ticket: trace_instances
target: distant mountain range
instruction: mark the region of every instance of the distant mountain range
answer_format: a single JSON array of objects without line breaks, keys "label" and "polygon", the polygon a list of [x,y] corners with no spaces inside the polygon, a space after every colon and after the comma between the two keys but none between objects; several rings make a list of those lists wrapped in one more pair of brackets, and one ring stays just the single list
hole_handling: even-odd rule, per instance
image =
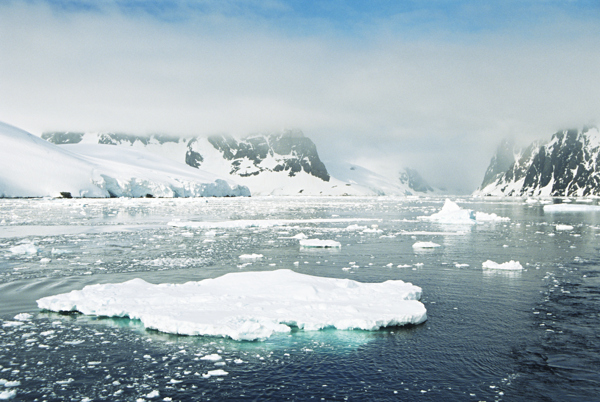
[{"label": "distant mountain range", "polygon": [[49,132],[42,134],[42,138],[57,145],[80,144],[102,144],[133,148],[148,151],[170,159],[230,180],[248,187],[253,195],[406,195],[433,192],[432,188],[425,182],[415,170],[407,169],[402,172],[390,172],[386,175],[378,174],[360,166],[349,164],[342,164],[334,167],[332,176],[319,157],[315,144],[299,130],[287,130],[277,133],[252,135],[239,139],[224,135],[181,137],[162,135],[142,136],[118,133]]},{"label": "distant mountain range", "polygon": [[480,188],[473,194],[477,195],[506,196],[581,196],[600,195],[600,133],[597,128],[585,128],[581,130],[572,129],[556,132],[548,142],[538,141],[523,149],[518,149],[509,141],[503,141],[491,161]]}]

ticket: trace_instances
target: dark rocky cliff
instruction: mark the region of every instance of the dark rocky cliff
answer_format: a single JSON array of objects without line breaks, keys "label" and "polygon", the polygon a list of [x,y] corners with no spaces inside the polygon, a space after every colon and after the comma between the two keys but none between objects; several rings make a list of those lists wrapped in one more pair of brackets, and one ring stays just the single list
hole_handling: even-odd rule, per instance
[{"label": "dark rocky cliff", "polygon": [[497,154],[492,160],[481,187],[476,193],[483,195],[530,196],[577,196],[600,195],[600,134],[597,128],[585,128],[581,130],[566,130],[555,133],[547,144],[534,143],[520,152],[517,158],[513,157],[513,162],[503,173],[499,167],[498,159],[503,158],[506,163],[507,154],[501,145]]}]

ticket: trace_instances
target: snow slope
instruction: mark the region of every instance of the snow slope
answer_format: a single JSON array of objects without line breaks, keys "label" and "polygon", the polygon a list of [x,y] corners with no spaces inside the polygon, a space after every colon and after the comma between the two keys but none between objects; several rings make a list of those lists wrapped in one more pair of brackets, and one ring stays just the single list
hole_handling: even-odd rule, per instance
[{"label": "snow slope", "polygon": [[85,144],[58,146],[43,140],[24,131],[4,123],[0,123],[0,197],[42,197],[46,196],[99,197],[121,196],[134,197],[150,196],[161,197],[232,196],[250,196],[248,188],[224,180],[213,174],[145,152],[96,144]]},{"label": "snow slope", "polygon": [[326,168],[319,158],[315,144],[298,130],[286,130],[279,133],[250,135],[242,139],[218,135],[209,137],[195,136],[185,138],[161,135],[143,136],[113,133],[97,133],[51,132],[42,134],[42,138],[56,144],[105,144],[148,151],[180,163],[184,163],[222,177],[227,177],[250,188],[252,195],[405,195],[431,193],[433,191],[415,171],[408,169],[404,172],[391,171],[380,174],[354,164],[342,163]]}]

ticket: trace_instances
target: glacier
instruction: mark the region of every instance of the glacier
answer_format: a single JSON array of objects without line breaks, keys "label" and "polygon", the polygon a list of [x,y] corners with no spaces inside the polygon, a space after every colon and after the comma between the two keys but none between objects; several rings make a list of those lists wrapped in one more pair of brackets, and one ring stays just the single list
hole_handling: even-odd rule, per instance
[{"label": "glacier", "polygon": [[0,198],[33,197],[85,197],[96,198],[119,197],[191,197],[214,196],[250,196],[249,189],[215,175],[144,151],[113,147],[100,144],[81,144],[58,146],[17,128],[0,122],[0,140],[3,146],[0,150]]}]

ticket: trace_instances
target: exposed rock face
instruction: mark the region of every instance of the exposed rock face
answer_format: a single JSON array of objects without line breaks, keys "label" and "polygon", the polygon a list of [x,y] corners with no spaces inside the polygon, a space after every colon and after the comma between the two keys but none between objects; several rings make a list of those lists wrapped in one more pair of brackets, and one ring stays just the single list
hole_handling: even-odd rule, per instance
[{"label": "exposed rock face", "polygon": [[330,177],[324,164],[319,158],[315,144],[299,131],[288,131],[279,134],[251,136],[239,141],[229,136],[212,136],[207,139],[213,147],[222,153],[224,159],[231,161],[231,174],[236,174],[243,177],[257,175],[264,171],[271,171],[275,172],[286,171],[291,178],[302,171],[328,182]]},{"label": "exposed rock face", "polygon": [[433,188],[424,180],[416,170],[407,168],[402,172],[400,174],[400,182],[404,184],[408,185],[408,187],[416,192],[424,193],[429,192],[434,192]]},{"label": "exposed rock face", "polygon": [[577,196],[600,195],[600,133],[597,128],[585,128],[581,130],[567,130],[556,132],[548,143],[534,143],[519,153],[513,153],[513,161],[509,168],[502,174],[501,169],[508,161],[508,151],[501,145],[497,154],[492,160],[480,189],[475,192],[479,195],[534,196]]},{"label": "exposed rock face", "polygon": [[85,134],[81,132],[47,132],[42,134],[41,138],[50,142],[58,145],[67,144],[75,144],[80,142]]},{"label": "exposed rock face", "polygon": [[262,172],[287,172],[287,176],[294,177],[300,172],[304,172],[328,183],[330,177],[325,166],[319,157],[315,144],[300,131],[293,131],[289,130],[278,134],[255,135],[239,140],[229,136],[219,135],[208,137],[209,150],[205,147],[206,141],[199,137],[184,138],[165,135],[156,135],[145,136],[117,133],[105,133],[91,134],[63,132],[43,133],[42,138],[56,144],[75,144],[83,141],[109,145],[130,146],[140,146],[158,153],[166,153],[161,148],[170,145],[170,152],[166,156],[196,168],[211,168],[207,166],[202,166],[208,153],[218,152],[221,156],[230,166],[227,173],[234,176],[247,177],[258,175]]}]

